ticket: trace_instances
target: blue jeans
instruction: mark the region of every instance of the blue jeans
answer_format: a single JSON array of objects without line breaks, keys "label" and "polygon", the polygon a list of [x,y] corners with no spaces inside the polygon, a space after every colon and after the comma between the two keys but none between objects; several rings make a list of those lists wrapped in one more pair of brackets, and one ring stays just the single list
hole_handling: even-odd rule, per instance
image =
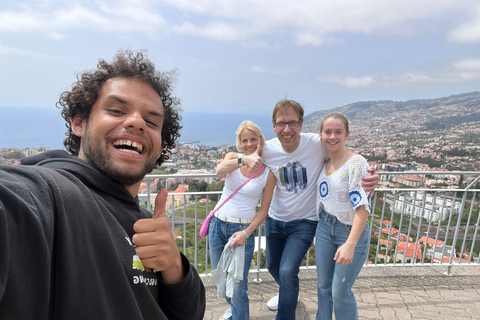
[{"label": "blue jeans", "polygon": [[322,211],[318,224],[316,232],[315,253],[317,267],[318,285],[318,307],[316,320],[325,319],[332,319],[332,310],[335,310],[335,319],[339,320],[352,319],[358,319],[357,307],[355,299],[351,289],[367,258],[369,250],[369,227],[367,223],[356,245],[352,262],[347,265],[338,265],[333,259],[338,248],[346,242],[351,230],[351,226],[343,224],[337,220],[334,216]]},{"label": "blue jeans", "polygon": [[306,253],[312,244],[315,233],[317,222],[309,220],[295,220],[288,222],[278,221],[267,216],[265,223],[266,247],[266,260],[268,270],[279,286],[279,305],[276,320],[282,319],[289,320],[295,319],[295,313],[299,291],[299,281],[298,274],[301,263]]},{"label": "blue jeans", "polygon": [[[249,301],[247,293],[248,287],[248,275],[253,255],[256,231],[247,239],[245,250],[245,265],[243,277],[243,281],[235,283],[233,298],[226,298],[232,309],[232,320],[249,320]],[[224,248],[231,236],[236,232],[246,229],[249,224],[241,224],[225,222],[218,219],[214,216],[211,220],[209,227],[209,246],[212,269],[216,269]]]}]

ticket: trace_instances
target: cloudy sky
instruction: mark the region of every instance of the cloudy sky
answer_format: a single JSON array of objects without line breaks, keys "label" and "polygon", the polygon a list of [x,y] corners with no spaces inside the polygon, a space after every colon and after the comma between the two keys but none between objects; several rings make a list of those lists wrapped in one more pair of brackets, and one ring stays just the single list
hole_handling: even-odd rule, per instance
[{"label": "cloudy sky", "polygon": [[369,100],[405,100],[421,98],[434,98],[478,90],[480,83],[480,2],[468,0],[317,0],[274,1],[270,0],[104,0],[2,0],[0,7],[0,107],[52,107],[60,93],[69,88],[77,73],[94,68],[99,58],[110,59],[118,49],[147,49],[151,60],[162,70],[179,69],[177,93],[183,100],[183,110],[222,113],[269,113],[278,100],[285,97],[299,101],[304,105],[307,114],[317,110],[334,108],[353,102]]}]

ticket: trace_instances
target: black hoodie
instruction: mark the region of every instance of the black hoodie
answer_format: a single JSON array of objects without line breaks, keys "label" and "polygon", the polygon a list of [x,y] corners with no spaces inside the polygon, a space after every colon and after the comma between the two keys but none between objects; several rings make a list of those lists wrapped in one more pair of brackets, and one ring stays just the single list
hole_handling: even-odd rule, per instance
[{"label": "black hoodie", "polygon": [[197,272],[182,254],[182,259],[188,273],[180,283],[171,285],[163,283],[160,274],[144,269],[131,243],[134,223],[139,219],[152,216],[147,210],[140,208],[135,198],[120,184],[112,180],[86,162],[61,151],[50,151],[34,157],[27,158],[18,166],[0,166],[0,319],[42,320],[51,319],[65,320],[76,319],[156,319],[202,319],[205,311],[205,290]]}]

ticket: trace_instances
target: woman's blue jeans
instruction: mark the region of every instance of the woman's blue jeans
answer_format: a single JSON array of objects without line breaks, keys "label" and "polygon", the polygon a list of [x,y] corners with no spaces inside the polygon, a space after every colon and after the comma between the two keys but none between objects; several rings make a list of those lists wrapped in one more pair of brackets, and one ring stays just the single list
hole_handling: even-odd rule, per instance
[{"label": "woman's blue jeans", "polygon": [[276,318],[278,320],[282,319],[289,320],[295,319],[295,313],[299,291],[299,281],[298,274],[301,263],[306,253],[312,244],[315,233],[317,222],[309,220],[296,220],[285,222],[273,219],[267,216],[265,223],[265,231],[267,248],[266,251],[267,267],[270,273],[279,286],[279,299],[278,310]]},{"label": "woman's blue jeans", "polygon": [[[256,231],[247,239],[245,250],[245,265],[243,277],[243,281],[236,283],[234,290],[233,298],[227,298],[226,300],[230,305],[232,309],[232,320],[249,320],[249,301],[247,293],[248,287],[248,275],[253,255]],[[224,248],[231,236],[236,232],[246,229],[249,224],[241,224],[225,222],[218,219],[214,216],[211,220],[209,228],[209,246],[212,269],[216,269]]]},{"label": "woman's blue jeans", "polygon": [[333,216],[323,211],[320,216],[316,232],[315,251],[315,255],[317,267],[318,283],[318,307],[316,320],[327,319],[332,319],[332,311],[335,310],[335,319],[339,320],[352,319],[358,319],[358,315],[356,301],[351,289],[367,258],[369,250],[369,227],[367,223],[356,245],[352,262],[347,265],[338,265],[333,259],[338,248],[345,243],[350,233],[351,227],[340,222]]}]

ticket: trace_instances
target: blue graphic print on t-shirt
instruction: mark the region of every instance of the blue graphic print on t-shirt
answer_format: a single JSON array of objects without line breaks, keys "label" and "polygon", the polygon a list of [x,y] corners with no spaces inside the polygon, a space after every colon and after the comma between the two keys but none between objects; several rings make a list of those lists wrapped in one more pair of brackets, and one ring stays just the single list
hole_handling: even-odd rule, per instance
[{"label": "blue graphic print on t-shirt", "polygon": [[296,193],[300,190],[306,189],[308,183],[307,170],[300,162],[296,161],[294,162],[288,162],[286,165],[279,167],[279,173],[281,184],[285,186],[287,191]]}]

